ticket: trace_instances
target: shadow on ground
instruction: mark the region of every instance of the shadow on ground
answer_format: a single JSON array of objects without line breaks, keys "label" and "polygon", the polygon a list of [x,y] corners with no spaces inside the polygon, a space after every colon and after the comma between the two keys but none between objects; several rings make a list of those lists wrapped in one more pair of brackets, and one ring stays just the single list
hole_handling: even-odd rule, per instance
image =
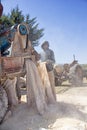
[{"label": "shadow on ground", "polygon": [[78,120],[84,122],[86,122],[87,120],[87,115],[79,110],[76,106],[72,104],[68,104],[63,102],[59,102],[59,104],[57,101],[57,103],[53,105],[49,105],[47,110],[44,114],[43,116],[39,115],[36,110],[35,110],[32,108],[28,108],[27,104],[25,103],[20,104],[15,110],[13,113],[12,117],[11,117],[0,126],[0,130],[39,130],[39,128],[43,128],[48,129],[48,126],[52,125],[53,124],[54,124],[57,119],[65,119],[66,121],[66,118]]}]

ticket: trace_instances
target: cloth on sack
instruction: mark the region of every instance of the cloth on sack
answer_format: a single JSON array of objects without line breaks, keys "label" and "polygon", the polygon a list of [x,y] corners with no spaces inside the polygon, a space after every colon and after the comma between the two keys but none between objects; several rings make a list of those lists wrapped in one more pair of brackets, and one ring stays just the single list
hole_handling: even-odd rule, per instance
[{"label": "cloth on sack", "polygon": [[45,62],[41,62],[43,63],[39,63],[38,66],[39,73],[44,87],[46,93],[47,101],[50,103],[54,103],[55,101],[55,100],[52,90],[50,81],[49,76],[47,71],[46,64]]},{"label": "cloth on sack", "polygon": [[36,66],[31,60],[27,59],[26,60],[25,62],[26,66],[26,78],[27,92],[27,102],[29,106],[33,105],[31,104],[36,105],[37,109],[40,114],[43,114],[47,106],[45,97],[45,93],[43,85],[39,74],[38,70]]}]

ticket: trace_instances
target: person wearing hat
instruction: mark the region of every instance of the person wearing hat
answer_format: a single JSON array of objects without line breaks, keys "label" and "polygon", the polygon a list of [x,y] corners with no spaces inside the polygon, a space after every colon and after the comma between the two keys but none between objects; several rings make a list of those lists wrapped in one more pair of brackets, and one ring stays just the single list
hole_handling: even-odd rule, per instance
[{"label": "person wearing hat", "polygon": [[53,49],[52,51],[49,47],[49,43],[50,42],[46,41],[41,45],[42,50],[43,50],[41,54],[40,53],[41,61],[41,62],[45,62],[46,64],[47,71],[48,73],[51,86],[54,97],[56,99],[55,87],[55,83],[54,76],[53,66],[55,62],[55,59]]},{"label": "person wearing hat", "polygon": [[41,61],[44,62],[48,62],[55,63],[55,61],[54,52],[50,49],[49,48],[49,43],[50,42],[46,41],[41,45],[41,47],[43,50],[43,52],[41,54]]}]

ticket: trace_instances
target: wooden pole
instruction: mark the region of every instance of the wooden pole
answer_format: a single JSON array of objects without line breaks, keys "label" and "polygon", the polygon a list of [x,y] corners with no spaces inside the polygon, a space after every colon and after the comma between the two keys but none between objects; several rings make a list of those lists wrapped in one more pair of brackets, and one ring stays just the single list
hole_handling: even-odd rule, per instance
[{"label": "wooden pole", "polygon": [[75,62],[75,54],[73,54],[73,58]]}]

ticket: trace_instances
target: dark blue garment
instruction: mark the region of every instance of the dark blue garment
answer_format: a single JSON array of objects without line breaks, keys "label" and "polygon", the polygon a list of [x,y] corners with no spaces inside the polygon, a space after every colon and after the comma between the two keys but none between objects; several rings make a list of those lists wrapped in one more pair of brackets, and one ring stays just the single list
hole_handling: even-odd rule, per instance
[{"label": "dark blue garment", "polygon": [[2,55],[6,50],[10,48],[11,44],[8,40],[8,38],[4,36],[5,37],[0,37],[0,51]]},{"label": "dark blue garment", "polygon": [[54,52],[50,49],[46,49],[48,50],[45,50],[46,56],[46,60],[49,60],[53,62],[54,64],[55,62]]}]

